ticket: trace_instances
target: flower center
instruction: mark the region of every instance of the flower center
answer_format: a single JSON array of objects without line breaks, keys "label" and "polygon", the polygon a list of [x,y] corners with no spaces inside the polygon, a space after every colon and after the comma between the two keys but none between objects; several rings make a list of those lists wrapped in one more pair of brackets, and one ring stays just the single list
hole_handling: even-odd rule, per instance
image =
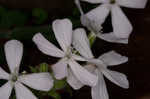
[{"label": "flower center", "polygon": [[112,4],[115,4],[116,2],[116,0],[110,0],[111,5]]},{"label": "flower center", "polygon": [[18,80],[18,76],[16,74],[12,74],[11,79],[12,82],[16,82]]},{"label": "flower center", "polygon": [[68,47],[65,57],[68,59],[70,59],[72,55],[72,48],[70,47]]},{"label": "flower center", "polygon": [[65,56],[67,59],[68,60],[72,58],[72,54],[76,54],[78,52],[74,49],[76,48],[70,47],[68,47],[67,51]]}]

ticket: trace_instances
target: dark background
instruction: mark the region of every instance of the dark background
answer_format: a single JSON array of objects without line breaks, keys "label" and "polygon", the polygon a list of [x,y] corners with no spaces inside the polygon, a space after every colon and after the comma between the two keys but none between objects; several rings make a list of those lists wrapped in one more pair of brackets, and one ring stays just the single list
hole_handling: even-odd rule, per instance
[{"label": "dark background", "polygon": [[[123,8],[124,11],[133,25],[134,29],[129,39],[129,43],[128,45],[109,43],[101,40],[97,40],[92,49],[95,55],[98,56],[101,54],[110,50],[115,50],[121,54],[129,57],[129,62],[112,68],[109,68],[126,74],[129,80],[130,84],[130,88],[126,90],[119,87],[113,84],[106,79],[106,82],[108,90],[110,97],[110,99],[150,99],[150,1],[149,1],[145,9],[135,9]],[[75,6],[73,2],[73,0],[0,0],[0,4],[11,9],[16,9],[27,10],[27,11],[33,8],[42,8],[49,12],[50,17],[51,16],[70,16],[72,15],[72,11]],[[23,61],[22,65],[23,64],[27,66],[28,65],[36,65],[40,63],[45,61],[50,64],[54,63],[56,59],[50,58],[52,57],[45,56],[38,51],[32,42],[27,42],[24,40],[21,41],[24,42],[25,48],[25,53]],[[69,97],[71,98],[69,99],[91,99],[90,92],[90,88],[86,87],[84,87],[78,91],[74,91],[73,97]],[[3,44],[9,39],[0,39],[0,45],[3,46]],[[63,94],[64,98],[63,99],[69,98],[67,94]]]}]

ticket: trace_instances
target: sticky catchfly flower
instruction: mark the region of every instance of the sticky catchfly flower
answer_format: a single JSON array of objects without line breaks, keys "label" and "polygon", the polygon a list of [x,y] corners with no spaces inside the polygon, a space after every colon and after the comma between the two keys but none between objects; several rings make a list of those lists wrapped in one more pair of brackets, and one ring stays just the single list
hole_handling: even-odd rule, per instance
[{"label": "sticky catchfly flower", "polygon": [[14,87],[17,99],[37,99],[35,95],[31,94],[33,93],[25,87],[24,84],[34,89],[44,91],[49,91],[53,86],[53,80],[49,73],[34,73],[26,75],[19,75],[19,71],[21,59],[22,59],[23,51],[23,44],[16,40],[10,40],[12,41],[8,41],[5,45],[5,53],[8,65],[10,70],[10,74],[9,74],[6,72],[0,67],[0,79],[4,79],[9,81],[1,87],[0,88],[0,99],[9,99],[10,96],[13,88]]},{"label": "sticky catchfly flower", "polygon": [[92,86],[96,85],[98,78],[96,76],[89,72],[85,69],[79,64],[74,60],[84,61],[85,60],[81,57],[75,54],[72,45],[71,47],[72,39],[72,32],[75,32],[72,29],[72,24],[70,20],[68,19],[63,19],[61,20],[55,20],[52,25],[55,36],[62,49],[62,50],[59,49],[54,45],[47,40],[39,33],[36,34],[33,38],[33,40],[39,49],[41,51],[45,54],[48,55],[61,58],[57,63],[52,66],[52,69],[57,80],[58,79],[62,79],[66,77],[67,77],[67,81],[69,84],[73,82],[70,82],[70,80],[72,78],[68,78],[69,74],[71,73],[80,81],[84,84],[87,85]]},{"label": "sticky catchfly flower", "polygon": [[[125,75],[121,73],[107,69],[108,66],[112,66],[117,65],[124,63],[128,61],[128,58],[124,56],[122,56],[113,51],[111,51],[107,53],[104,54],[97,59],[94,58],[89,46],[89,42],[86,35],[85,31],[83,29],[79,29],[77,30],[76,30],[73,37],[74,37],[73,42],[75,43],[73,43],[75,47],[80,53],[83,57],[84,56],[86,60],[87,58],[88,63],[89,64],[85,66],[86,69],[92,73],[93,73],[98,76],[99,79],[97,85],[93,87],[92,88],[92,99],[108,99],[109,97],[107,91],[106,85],[104,80],[103,75],[112,82],[119,86],[124,88],[128,88],[129,86],[128,80],[127,79]],[[70,75],[74,83],[74,85],[71,85],[80,88],[84,85],[79,81],[72,75]]]},{"label": "sticky catchfly flower", "polygon": [[[81,8],[79,0],[78,0],[76,0],[77,7],[78,7],[81,13],[81,23],[85,26],[90,30],[96,34],[96,36],[100,38],[109,42],[124,43],[128,43],[128,38],[131,33],[133,29],[133,28],[130,22],[126,16],[122,11],[120,7],[120,6],[124,7],[133,8],[144,8],[147,2],[147,0],[80,0],[81,1],[83,1],[94,4],[101,4],[101,5],[92,10],[85,14],[83,13],[82,8]],[[112,22],[113,32],[109,33],[101,33],[101,29],[102,29],[101,25],[105,22],[105,20],[109,14],[110,12],[111,14],[111,18]]]}]

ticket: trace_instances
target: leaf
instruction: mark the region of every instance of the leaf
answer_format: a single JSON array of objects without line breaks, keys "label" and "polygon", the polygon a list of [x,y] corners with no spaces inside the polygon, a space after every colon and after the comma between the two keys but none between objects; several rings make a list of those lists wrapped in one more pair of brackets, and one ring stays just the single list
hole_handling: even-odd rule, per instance
[{"label": "leaf", "polygon": [[49,96],[53,97],[55,99],[61,99],[61,95],[56,91],[55,90],[51,90],[49,93]]},{"label": "leaf", "polygon": [[54,89],[59,90],[65,88],[65,87],[67,84],[66,80],[65,79],[63,80],[56,80],[55,78],[54,85]]},{"label": "leaf", "polygon": [[51,37],[53,34],[53,33],[49,31],[51,30],[49,26],[36,26],[34,27],[28,27],[16,28],[12,31],[12,35],[10,36],[14,39],[23,40],[30,40],[31,41],[33,36],[37,33],[40,32],[48,37],[50,37],[51,40],[52,39],[55,37]]},{"label": "leaf", "polygon": [[6,14],[6,9],[4,7],[0,6],[0,16],[4,14],[5,12]]},{"label": "leaf", "polygon": [[36,24],[40,24],[44,23],[47,19],[48,17],[48,13],[44,10],[40,8],[34,8],[32,12],[32,16],[35,17],[35,20],[34,20]]},{"label": "leaf", "polygon": [[18,11],[9,11],[7,12],[2,14],[1,18],[0,27],[3,28],[9,28],[13,26],[22,26],[26,23],[27,19],[27,15],[24,13],[22,13]]},{"label": "leaf", "polygon": [[34,73],[38,72],[38,69],[35,67],[29,66],[31,72]]}]

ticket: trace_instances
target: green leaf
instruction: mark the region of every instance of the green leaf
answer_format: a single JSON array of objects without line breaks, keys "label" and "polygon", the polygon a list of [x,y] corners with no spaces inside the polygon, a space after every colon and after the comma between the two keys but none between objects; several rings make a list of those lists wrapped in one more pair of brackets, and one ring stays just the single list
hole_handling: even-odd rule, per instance
[{"label": "green leaf", "polygon": [[0,6],[0,16],[5,13],[6,13],[6,9],[4,7]]},{"label": "green leaf", "polygon": [[49,96],[53,97],[55,99],[61,99],[61,95],[56,91],[55,90],[51,90],[49,93]]},{"label": "green leaf", "polygon": [[66,80],[65,79],[63,80],[56,80],[55,78],[54,85],[54,89],[59,90],[65,88],[65,87],[67,84]]},{"label": "green leaf", "polygon": [[38,69],[34,67],[30,66],[29,67],[31,72],[34,73],[38,72]]},{"label": "green leaf", "polygon": [[48,13],[44,10],[40,8],[34,8],[32,12],[32,16],[35,17],[35,20],[34,20],[36,24],[40,24],[44,23],[47,19],[48,17]]},{"label": "green leaf", "polygon": [[41,27],[29,27],[15,28],[12,32],[12,33],[11,37],[15,39],[22,40],[32,40],[32,38],[36,33],[41,32],[39,33],[49,34],[50,35],[49,31],[49,27],[48,26],[45,26]]},{"label": "green leaf", "polygon": [[25,14],[18,11],[9,11],[7,12],[2,14],[1,18],[0,27],[3,28],[9,28],[13,26],[22,26],[26,23],[27,19],[27,16]]},{"label": "green leaf", "polygon": [[8,31],[6,32],[5,30],[4,32],[0,32],[0,39],[9,39],[11,34],[12,33]]}]

